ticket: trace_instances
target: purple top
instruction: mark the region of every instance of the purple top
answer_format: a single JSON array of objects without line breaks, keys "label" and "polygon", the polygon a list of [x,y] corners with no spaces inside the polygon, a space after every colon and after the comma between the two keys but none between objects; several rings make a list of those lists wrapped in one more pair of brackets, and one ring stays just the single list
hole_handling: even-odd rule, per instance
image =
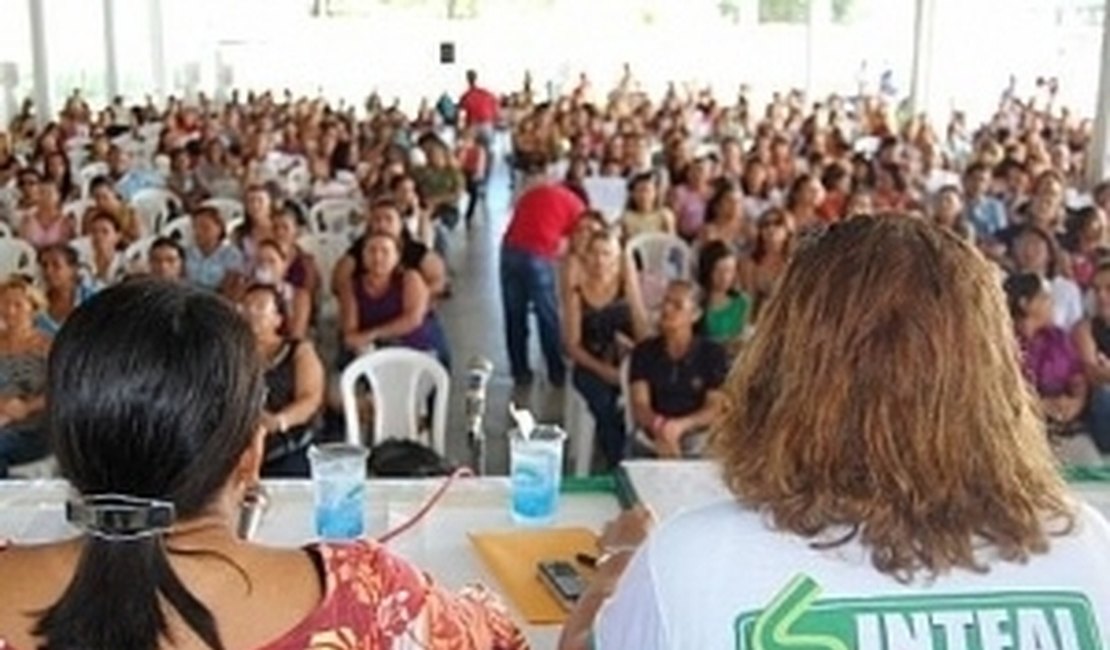
[{"label": "purple top", "polygon": [[706,206],[706,200],[698,193],[683,185],[677,185],[675,189],[675,199],[679,234],[688,239],[696,237],[704,222]]},{"label": "purple top", "polygon": [[[392,277],[388,288],[385,293],[377,297],[371,296],[361,281],[355,281],[354,293],[358,310],[359,321],[358,325],[360,330],[365,330],[385,324],[401,316],[403,309],[404,276],[402,272],[397,272]],[[390,344],[422,350],[434,350],[435,346],[430,323],[430,311],[425,316],[423,322],[411,331],[394,339]]]},{"label": "purple top", "polygon": [[1066,394],[1071,379],[1083,373],[1082,362],[1069,337],[1065,331],[1054,326],[1049,326],[1041,329],[1030,338],[1021,340],[1024,370],[1027,377],[1034,385],[1041,396],[1054,397]]}]

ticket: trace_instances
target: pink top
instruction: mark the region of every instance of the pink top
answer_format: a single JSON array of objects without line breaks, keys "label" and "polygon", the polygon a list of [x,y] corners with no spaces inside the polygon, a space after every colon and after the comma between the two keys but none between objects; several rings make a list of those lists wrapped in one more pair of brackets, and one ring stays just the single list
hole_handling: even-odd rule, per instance
[{"label": "pink top", "polygon": [[37,249],[45,248],[52,245],[66,242],[70,235],[65,217],[58,219],[48,227],[44,227],[40,221],[29,214],[25,221],[22,235],[24,239]]},{"label": "pink top", "polygon": [[[528,650],[528,643],[495,596],[480,587],[467,588],[457,594],[450,594],[433,583],[431,579],[375,542],[361,541],[349,544],[317,544],[308,549],[321,557],[325,572],[325,594],[319,606],[281,638],[262,646],[258,650],[303,650],[325,648],[357,648],[361,650],[391,650],[410,647],[447,648],[454,650]],[[17,650],[1,638],[0,650]]]}]

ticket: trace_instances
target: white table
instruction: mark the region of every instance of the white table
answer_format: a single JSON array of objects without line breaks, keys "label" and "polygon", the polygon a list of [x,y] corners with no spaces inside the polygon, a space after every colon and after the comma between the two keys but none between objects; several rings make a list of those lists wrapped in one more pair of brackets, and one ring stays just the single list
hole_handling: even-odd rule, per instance
[{"label": "white table", "polygon": [[[433,576],[442,584],[453,589],[477,581],[498,590],[496,579],[486,570],[467,537],[468,532],[514,529],[508,510],[509,485],[506,478],[483,477],[476,479],[459,479],[435,508],[416,526],[389,543],[390,548]],[[0,485],[0,537],[26,543],[53,540],[73,535],[75,531],[64,520],[65,483],[60,481],[2,481]],[[256,538],[262,543],[290,547],[302,545],[314,539],[311,484],[306,481],[269,481],[270,504]],[[368,483],[367,522],[370,535],[377,536],[406,521],[438,487],[440,480],[375,480]],[[618,502],[608,493],[575,493],[563,495],[555,526],[580,526],[597,530],[618,512]],[[526,626],[525,631],[534,648],[542,650],[556,647],[559,626]]]}]

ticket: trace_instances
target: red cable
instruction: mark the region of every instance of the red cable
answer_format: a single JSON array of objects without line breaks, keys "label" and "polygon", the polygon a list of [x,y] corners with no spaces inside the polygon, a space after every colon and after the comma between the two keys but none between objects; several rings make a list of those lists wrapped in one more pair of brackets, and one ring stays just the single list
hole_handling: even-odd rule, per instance
[{"label": "red cable", "polygon": [[456,479],[464,477],[473,477],[474,475],[470,468],[462,467],[457,469],[445,479],[437,489],[423,504],[413,516],[403,523],[387,532],[377,539],[383,545],[412,528],[418,523],[433,509]]}]

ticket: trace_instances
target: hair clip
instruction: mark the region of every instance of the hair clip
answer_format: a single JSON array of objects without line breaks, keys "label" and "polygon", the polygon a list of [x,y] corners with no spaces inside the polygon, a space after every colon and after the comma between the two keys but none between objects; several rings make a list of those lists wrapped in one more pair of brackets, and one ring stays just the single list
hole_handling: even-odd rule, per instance
[{"label": "hair clip", "polygon": [[68,522],[96,537],[110,541],[131,541],[157,535],[169,529],[176,519],[175,507],[172,502],[155,499],[147,499],[115,494],[104,494],[72,498],[66,502],[66,518]]}]

